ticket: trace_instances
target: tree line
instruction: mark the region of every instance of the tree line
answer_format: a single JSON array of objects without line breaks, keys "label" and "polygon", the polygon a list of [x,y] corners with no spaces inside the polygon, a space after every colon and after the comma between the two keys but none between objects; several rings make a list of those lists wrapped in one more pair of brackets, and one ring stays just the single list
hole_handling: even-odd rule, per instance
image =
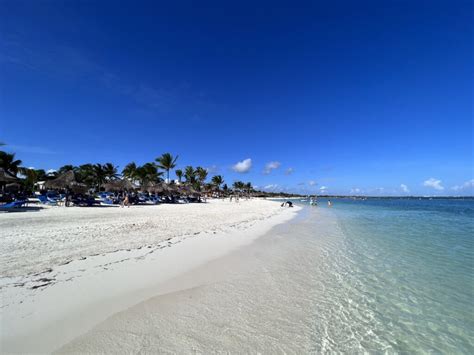
[{"label": "tree line", "polygon": [[[146,186],[151,183],[160,183],[165,181],[163,176],[166,176],[166,182],[171,183],[170,178],[170,172],[177,167],[178,156],[174,156],[169,153],[165,153],[158,157],[152,162],[148,162],[142,165],[138,165],[134,162],[127,164],[120,173],[118,167],[112,163],[96,164],[88,163],[77,166],[68,164],[61,167],[56,171],[47,172],[43,169],[34,169],[23,167],[21,159],[16,159],[15,153],[9,153],[4,151],[0,151],[0,168],[14,176],[22,176],[21,182],[26,189],[32,191],[36,182],[51,180],[69,171],[73,171],[77,182],[85,184],[89,188],[99,190],[105,183],[121,179],[127,179],[133,183],[140,186]],[[213,175],[207,184],[208,174],[208,170],[200,166],[194,167],[190,165],[180,169],[174,170],[178,182],[187,184],[199,191],[204,187],[212,187],[219,190],[221,189],[225,191],[229,190],[222,175]],[[235,181],[231,186],[234,191],[250,193],[255,190],[250,182]]]}]

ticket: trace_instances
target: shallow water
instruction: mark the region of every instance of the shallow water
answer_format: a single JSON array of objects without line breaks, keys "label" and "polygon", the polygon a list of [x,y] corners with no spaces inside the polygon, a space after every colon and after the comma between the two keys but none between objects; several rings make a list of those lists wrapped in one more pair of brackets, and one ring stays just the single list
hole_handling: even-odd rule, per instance
[{"label": "shallow water", "polygon": [[362,344],[365,349],[379,349],[377,344],[399,352],[428,351],[473,353],[474,313],[474,280],[473,273],[474,233],[474,200],[394,200],[337,201],[334,210],[343,233],[341,238],[345,247],[338,251],[343,261],[333,258],[334,270],[346,270],[344,286],[350,299],[358,306],[362,306],[378,325],[376,335]]},{"label": "shallow water", "polygon": [[472,353],[474,349],[473,292],[473,201],[336,200],[333,208],[308,206],[291,222],[276,228],[253,244],[223,258],[214,261],[174,281],[183,284],[194,282],[193,287],[153,298],[116,315],[65,347],[62,351],[133,351],[138,348],[145,352],[211,352],[215,351],[276,353],[365,352],[409,353]]}]

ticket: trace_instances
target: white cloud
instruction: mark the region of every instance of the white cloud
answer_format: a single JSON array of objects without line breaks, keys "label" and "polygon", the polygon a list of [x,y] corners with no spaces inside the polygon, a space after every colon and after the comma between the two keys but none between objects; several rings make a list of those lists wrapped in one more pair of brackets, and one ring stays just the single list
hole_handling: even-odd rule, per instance
[{"label": "white cloud", "polygon": [[249,158],[242,161],[236,163],[232,168],[235,172],[242,173],[246,173],[251,169],[252,165],[252,160]]},{"label": "white cloud", "polygon": [[432,188],[436,190],[444,190],[444,188],[441,184],[442,181],[438,179],[432,178],[431,178],[423,182],[423,184],[424,186]]},{"label": "white cloud", "polygon": [[218,169],[217,165],[214,165],[207,167],[206,170],[209,174],[214,174],[218,172],[219,171],[219,167]]},{"label": "white cloud", "polygon": [[313,180],[312,180],[307,183],[311,186],[313,186],[317,185],[317,182]]},{"label": "white cloud", "polygon": [[350,191],[351,194],[357,193],[361,193],[363,191],[359,188],[352,188]]},{"label": "white cloud", "polygon": [[277,161],[271,161],[266,164],[263,173],[265,174],[269,174],[273,171],[272,170],[276,169],[280,167],[281,163]]},{"label": "white cloud", "polygon": [[278,186],[278,184],[271,184],[267,185],[263,188],[266,190],[273,190],[277,188]]},{"label": "white cloud", "polygon": [[329,188],[325,186],[321,186],[320,189],[321,192],[324,192]]},{"label": "white cloud", "polygon": [[456,185],[452,187],[452,190],[457,191],[470,190],[474,189],[474,179],[472,179],[465,182],[461,185]]},{"label": "white cloud", "polygon": [[57,170],[55,169],[48,169],[46,172],[47,175],[53,174],[57,172]]},{"label": "white cloud", "polygon": [[291,175],[294,171],[295,170],[291,167],[290,166],[287,170],[286,168],[285,174],[287,175]]},{"label": "white cloud", "polygon": [[407,186],[408,185],[402,184],[401,183],[400,188],[403,193],[408,193],[410,192]]}]

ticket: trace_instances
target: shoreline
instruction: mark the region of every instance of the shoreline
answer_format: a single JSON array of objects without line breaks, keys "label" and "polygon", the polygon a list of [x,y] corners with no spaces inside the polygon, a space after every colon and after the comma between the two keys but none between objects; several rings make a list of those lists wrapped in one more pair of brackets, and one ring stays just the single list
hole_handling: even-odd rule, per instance
[{"label": "shoreline", "polygon": [[[145,353],[261,353],[308,353],[310,349],[308,342],[310,338],[309,327],[300,327],[306,323],[312,306],[301,285],[307,285],[307,272],[308,260],[319,262],[324,256],[308,237],[313,232],[305,229],[305,221],[321,215],[318,210],[304,209],[286,223],[275,226],[252,242],[162,283],[162,293],[115,314],[57,350],[56,354],[80,352],[114,354],[122,352],[135,352],[139,349]],[[317,218],[323,235],[329,220]]]},{"label": "shoreline", "polygon": [[[116,313],[162,293],[160,285],[169,280],[252,242],[279,224],[284,223],[294,217],[299,208],[281,209],[275,202],[256,200],[240,202],[240,206],[244,205],[251,209],[262,208],[268,210],[255,218],[247,220],[247,215],[238,223],[234,220],[226,221],[218,230],[202,231],[165,239],[152,246],[148,245],[109,252],[78,259],[56,266],[50,273],[29,274],[25,283],[25,275],[11,277],[7,283],[2,278],[2,320],[5,330],[2,334],[2,352],[52,352]],[[237,204],[224,212],[230,214]],[[215,201],[210,204],[220,204],[222,201]],[[47,275],[54,272],[54,279]],[[19,278],[23,278],[23,284],[19,283]],[[181,206],[171,206],[178,210]],[[204,205],[195,205],[198,209]]]}]

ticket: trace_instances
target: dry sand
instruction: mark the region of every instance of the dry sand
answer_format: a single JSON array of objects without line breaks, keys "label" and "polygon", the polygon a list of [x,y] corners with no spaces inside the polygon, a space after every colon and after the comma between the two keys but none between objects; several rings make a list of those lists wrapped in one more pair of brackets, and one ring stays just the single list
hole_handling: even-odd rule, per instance
[{"label": "dry sand", "polygon": [[202,204],[147,206],[127,208],[52,208],[36,212],[0,214],[1,261],[0,268],[2,277],[0,281],[1,293],[0,325],[1,329],[0,352],[52,352],[112,315],[161,293],[160,285],[175,277],[251,242],[274,226],[293,217],[296,209],[281,209],[278,202],[253,199],[236,203],[218,201]]}]

